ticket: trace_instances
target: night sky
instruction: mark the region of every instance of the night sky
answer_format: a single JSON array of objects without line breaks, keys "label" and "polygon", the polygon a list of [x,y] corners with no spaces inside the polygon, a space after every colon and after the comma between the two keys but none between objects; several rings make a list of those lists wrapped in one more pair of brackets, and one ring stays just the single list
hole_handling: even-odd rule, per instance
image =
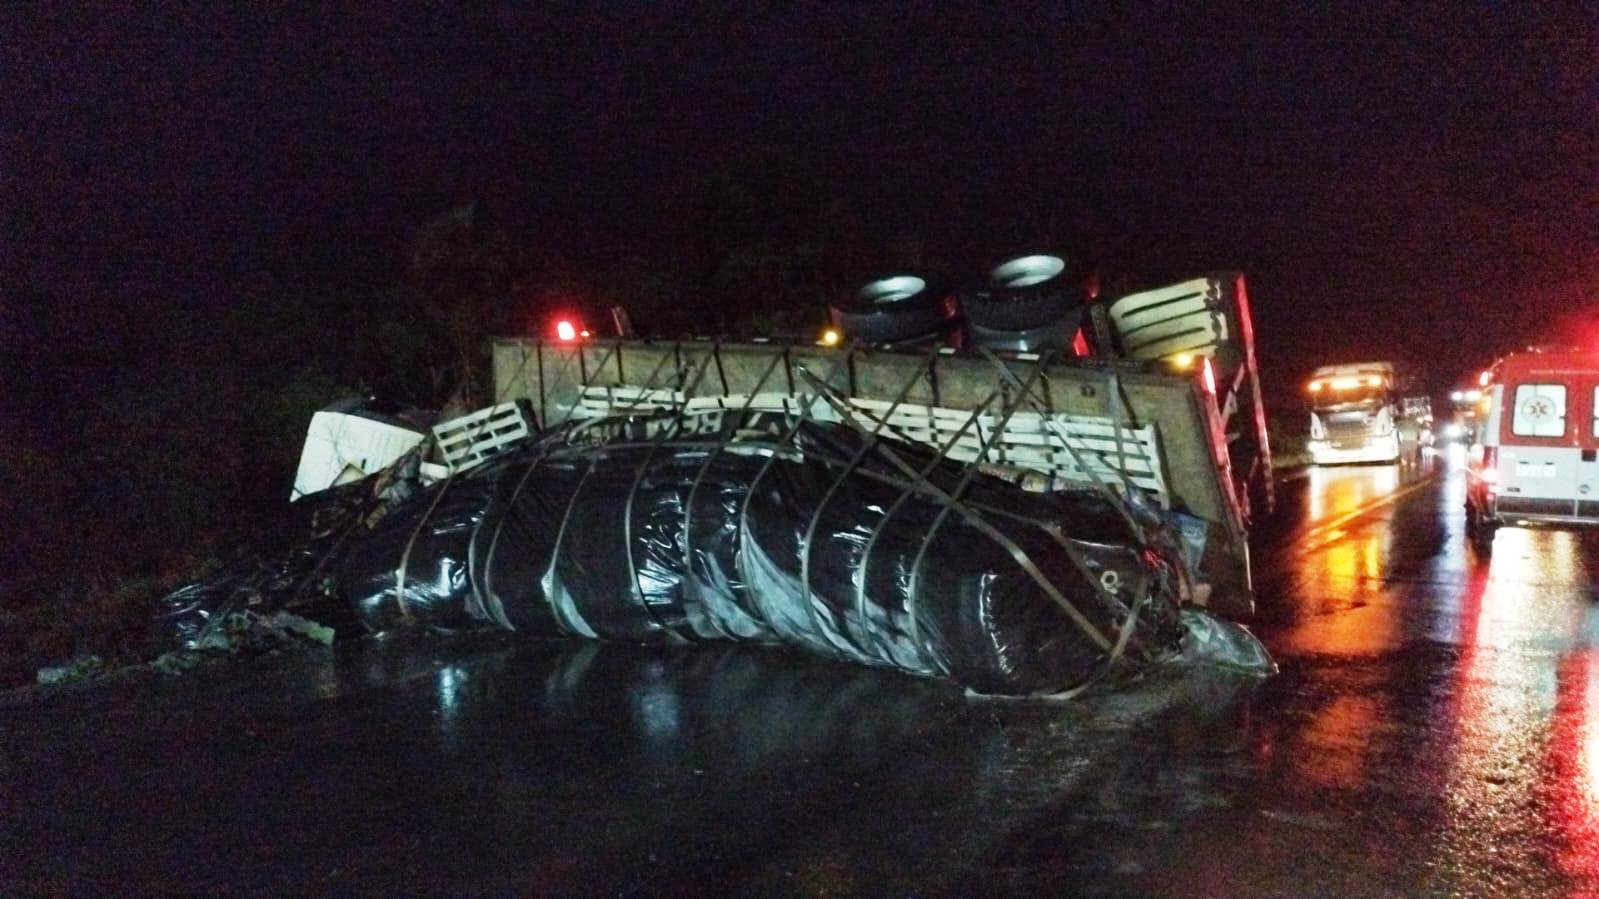
[{"label": "night sky", "polygon": [[259,273],[317,280],[363,254],[395,252],[420,222],[465,198],[488,198],[520,238],[579,273],[631,252],[676,218],[683,185],[755,149],[776,148],[826,173],[872,232],[912,235],[971,274],[1003,251],[1070,242],[1092,246],[1109,270],[1152,280],[1235,266],[1250,274],[1267,374],[1279,382],[1338,358],[1394,356],[1429,364],[1435,388],[1511,347],[1533,340],[1599,340],[1599,5],[1358,4],[1229,16],[1211,5],[1117,13],[1098,3],[1041,15],[962,5],[653,8],[524,6],[489,12],[447,6],[418,12],[132,13],[114,6],[75,12],[11,8],[1,34],[0,259],[9,294],[96,311],[172,303],[231,304]]}]

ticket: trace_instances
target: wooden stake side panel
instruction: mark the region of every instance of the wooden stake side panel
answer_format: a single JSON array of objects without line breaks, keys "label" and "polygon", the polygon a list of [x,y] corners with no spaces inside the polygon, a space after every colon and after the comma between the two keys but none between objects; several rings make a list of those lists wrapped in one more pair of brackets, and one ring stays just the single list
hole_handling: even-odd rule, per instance
[{"label": "wooden stake side panel", "polygon": [[[541,428],[596,414],[602,401],[611,409],[634,401],[693,412],[692,426],[709,425],[712,416],[754,395],[756,404],[828,421],[837,415],[822,398],[799,396],[821,381],[869,416],[904,397],[892,427],[919,428],[921,439],[952,433],[945,422],[987,405],[979,434],[951,449],[953,458],[968,459],[982,439],[996,439],[1006,453],[1041,467],[1067,464],[1049,457],[1048,450],[1062,447],[1040,435],[1041,419],[1071,421],[1066,445],[1116,450],[1115,424],[1121,425],[1125,461],[1115,465],[1142,488],[1166,497],[1169,507],[1212,522],[1203,568],[1225,589],[1211,603],[1224,613],[1247,613],[1250,608],[1247,538],[1239,505],[1231,491],[1225,445],[1215,442],[1221,419],[1215,403],[1193,379],[1137,368],[1112,371],[1094,363],[1067,359],[1050,363],[1040,373],[1038,361],[1017,358],[1000,362],[968,354],[752,343],[605,341],[559,344],[510,337],[494,343],[495,394],[504,399],[527,398]],[[1004,435],[994,435],[998,414],[1016,409]]]},{"label": "wooden stake side panel", "polygon": [[[1028,485],[1056,482],[1131,484],[1166,509],[1172,501],[1161,469],[1157,430],[1153,424],[1137,429],[1117,427],[1113,419],[1014,411],[1001,429],[1001,415],[983,414],[973,418],[970,411],[854,397],[845,401],[861,413],[853,422],[869,432],[882,423],[885,431],[902,439],[944,449],[945,456],[957,462],[981,461],[995,465],[1025,469],[1044,474],[1049,481],[1026,481]],[[690,417],[743,409],[801,415],[828,422],[841,420],[834,406],[814,396],[771,393],[689,398],[680,390],[622,386],[584,387],[573,418],[589,419],[654,411],[679,411]]]},{"label": "wooden stake side panel", "polygon": [[[1055,363],[1031,383],[1026,399],[1017,396],[1016,383],[1027,381],[1038,363],[1012,360],[1003,374],[987,359],[943,354],[768,344],[607,342],[556,344],[510,338],[496,343],[494,356],[497,396],[529,398],[543,427],[595,412],[594,387],[635,392],[615,395],[616,404],[641,398],[637,391],[660,391],[650,401],[698,413],[708,403],[723,408],[757,393],[760,405],[798,413],[797,388],[819,380],[853,400],[886,404],[902,393],[912,415],[928,416],[923,409],[942,409],[948,417],[962,416],[987,402],[996,411],[1016,405],[1013,422],[1002,442],[1007,453],[1041,439],[1037,420],[1049,416],[1114,423],[1113,411],[1127,432],[1158,426],[1158,437],[1141,443],[1154,452],[1151,469],[1161,472],[1164,492],[1177,507],[1210,520],[1225,521],[1230,511],[1216,481],[1207,424],[1192,386],[1178,377],[1138,372],[1123,373],[1114,396],[1105,370]],[[826,402],[813,400],[809,412],[827,421]],[[928,421],[925,431],[943,430],[937,419]]]}]

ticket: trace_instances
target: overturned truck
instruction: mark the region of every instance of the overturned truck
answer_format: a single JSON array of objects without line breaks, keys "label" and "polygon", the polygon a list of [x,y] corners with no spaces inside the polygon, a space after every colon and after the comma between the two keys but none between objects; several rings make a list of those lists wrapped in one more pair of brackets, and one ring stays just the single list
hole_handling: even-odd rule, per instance
[{"label": "overturned truck", "polygon": [[[495,391],[505,402],[435,436],[443,477],[395,508],[345,549],[337,563],[337,585],[369,629],[497,627],[526,633],[665,644],[723,640],[782,642],[851,661],[951,679],[979,693],[1055,696],[1177,655],[1197,638],[1248,639],[1195,607],[1233,617],[1252,611],[1247,534],[1252,476],[1269,468],[1240,278],[1191,281],[1140,308],[1183,306],[1210,326],[1179,333],[1180,353],[1199,353],[1204,365],[1173,364],[1169,339],[1154,357],[951,350],[944,346],[898,347],[755,342],[502,339],[494,345]],[[1235,467],[1232,447],[1251,445],[1248,476]]]}]

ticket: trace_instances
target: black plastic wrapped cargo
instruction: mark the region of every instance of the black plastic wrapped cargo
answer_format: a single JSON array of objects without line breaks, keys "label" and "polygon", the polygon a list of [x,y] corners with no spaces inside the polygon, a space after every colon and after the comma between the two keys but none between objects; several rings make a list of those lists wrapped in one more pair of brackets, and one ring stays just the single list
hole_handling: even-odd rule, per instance
[{"label": "black plastic wrapped cargo", "polygon": [[1175,551],[1101,492],[1032,494],[918,446],[887,440],[851,427],[773,416],[734,423],[718,434],[586,443],[565,432],[549,434],[520,451],[434,487],[391,513],[340,565],[339,585],[370,628],[494,626],[540,635],[572,635],[629,642],[780,641],[838,658],[953,680],[977,692],[1012,695],[1055,693],[1174,652],[1181,636]]}]

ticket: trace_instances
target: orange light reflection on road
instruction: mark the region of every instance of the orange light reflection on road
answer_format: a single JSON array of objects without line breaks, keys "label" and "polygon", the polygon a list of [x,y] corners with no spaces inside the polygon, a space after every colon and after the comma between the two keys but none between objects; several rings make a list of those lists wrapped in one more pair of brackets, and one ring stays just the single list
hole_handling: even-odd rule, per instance
[{"label": "orange light reflection on road", "polygon": [[[1295,622],[1283,638],[1292,651],[1352,657],[1382,651],[1396,639],[1400,613],[1383,578],[1393,538],[1390,522],[1378,511],[1372,519],[1341,520],[1399,487],[1397,466],[1311,468],[1307,507],[1308,547],[1295,561],[1296,588],[1310,596],[1337,598],[1339,605],[1326,607]],[[1377,725],[1389,716],[1390,694],[1381,692],[1340,694],[1318,710],[1296,737],[1295,751],[1317,758],[1304,772],[1313,785],[1325,787],[1347,786],[1365,779],[1367,766],[1382,754],[1386,730]]]},{"label": "orange light reflection on road", "polygon": [[1365,503],[1392,492],[1399,486],[1399,472],[1397,466],[1366,467],[1345,466],[1341,467],[1311,467],[1309,474],[1307,524],[1330,521],[1355,510]]},{"label": "orange light reflection on road", "polygon": [[1347,583],[1364,584],[1379,580],[1382,575],[1382,552],[1386,528],[1381,534],[1369,532],[1363,535],[1341,540],[1327,548],[1321,565],[1328,579]]},{"label": "orange light reflection on road", "polygon": [[1344,605],[1326,608],[1324,613],[1299,619],[1284,637],[1294,650],[1320,653],[1351,654],[1380,650],[1392,638],[1399,624],[1398,610],[1392,603],[1383,578],[1393,539],[1390,522],[1377,511],[1375,520],[1363,519],[1339,523],[1341,519],[1399,488],[1399,473],[1396,466],[1366,467],[1312,468],[1307,503],[1310,530],[1307,550],[1295,560],[1297,589],[1314,596],[1337,597]]}]

